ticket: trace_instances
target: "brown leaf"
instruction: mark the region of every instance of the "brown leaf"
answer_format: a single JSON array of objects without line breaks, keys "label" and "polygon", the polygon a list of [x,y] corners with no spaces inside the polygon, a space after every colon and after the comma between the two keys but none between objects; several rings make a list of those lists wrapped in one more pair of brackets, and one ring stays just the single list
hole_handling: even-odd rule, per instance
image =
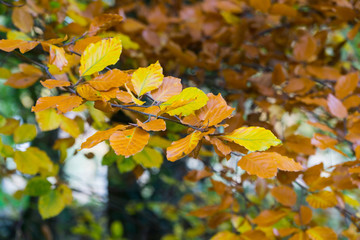
[{"label": "brown leaf", "polygon": [[34,25],[34,21],[32,16],[30,13],[28,6],[24,5],[26,6],[18,7],[14,7],[13,10],[11,18],[14,25],[22,31],[22,32],[29,33],[32,29]]},{"label": "brown leaf", "polygon": [[341,101],[333,95],[331,94],[329,94],[327,100],[328,107],[330,111],[331,114],[336,117],[341,118],[345,118],[349,115],[348,114],[347,110]]},{"label": "brown leaf", "polygon": [[336,97],[340,99],[342,99],[351,94],[356,88],[359,80],[359,76],[358,72],[353,72],[339,78],[337,82],[336,81],[335,89]]}]

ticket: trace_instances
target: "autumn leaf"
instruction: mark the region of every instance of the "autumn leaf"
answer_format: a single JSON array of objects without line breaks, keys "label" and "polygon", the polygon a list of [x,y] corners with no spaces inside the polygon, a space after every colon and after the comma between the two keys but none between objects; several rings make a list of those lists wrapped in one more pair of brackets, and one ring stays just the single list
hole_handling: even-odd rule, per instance
[{"label": "autumn leaf", "polygon": [[301,206],[299,212],[294,216],[294,220],[297,225],[301,226],[306,225],[310,223],[312,218],[312,211],[309,207],[305,206]]},{"label": "autumn leaf", "polygon": [[269,9],[271,5],[271,1],[269,0],[250,0],[250,5],[256,9],[262,12],[267,12]]},{"label": "autumn leaf", "polygon": [[233,131],[232,133],[221,136],[221,138],[225,140],[234,142],[242,146],[251,151],[263,151],[267,149],[272,146],[278,146],[281,142],[272,132],[263,128],[259,127],[242,127]]},{"label": "autumn leaf", "polygon": [[41,150],[36,147],[30,147],[23,151],[15,151],[14,156],[14,161],[16,164],[16,169],[21,172],[25,174],[35,174],[41,171],[51,172],[53,169],[53,164],[48,156],[45,152]]},{"label": "autumn leaf", "polygon": [[279,186],[271,189],[271,193],[276,200],[285,206],[286,206],[290,207],[295,205],[296,204],[297,196],[294,190],[291,188],[287,186]]},{"label": "autumn leaf", "polygon": [[131,82],[133,86],[136,93],[139,97],[146,93],[158,88],[162,83],[164,78],[163,74],[163,70],[158,61],[155,64],[151,64],[151,65],[145,68],[140,68],[136,70],[133,74],[131,78]]},{"label": "autumn leaf", "polygon": [[301,165],[292,159],[274,152],[253,152],[242,157],[238,163],[238,167],[239,166],[250,174],[256,175],[262,178],[270,178],[276,176],[277,170],[278,169],[286,171],[299,171],[303,169]]},{"label": "autumn leaf", "polygon": [[134,155],[133,158],[135,161],[136,162],[147,168],[153,168],[151,167],[160,168],[161,165],[163,161],[163,155],[158,151],[154,149],[149,147],[145,147],[142,151]]},{"label": "autumn leaf", "polygon": [[124,72],[117,69],[114,69],[98,76],[91,80],[87,81],[88,84],[95,89],[99,91],[107,91],[111,89],[112,88],[120,87],[124,85],[130,78],[129,75]]},{"label": "autumn leaf", "polygon": [[0,49],[7,52],[11,52],[16,49],[19,48],[20,52],[23,53],[27,52],[31,50],[36,47],[39,43],[37,41],[33,41],[15,40],[9,40],[3,39],[1,40],[0,41]]},{"label": "autumn leaf", "polygon": [[80,67],[79,71],[81,76],[86,76],[102,70],[107,66],[115,64],[119,59],[122,49],[121,41],[117,37],[102,40],[98,42],[89,44],[84,51],[81,57],[80,62]]},{"label": "autumn leaf", "polygon": [[316,226],[307,230],[306,229],[306,233],[311,240],[334,240],[338,239],[337,236],[337,235],[331,228],[327,227]]},{"label": "autumn leaf", "polygon": [[101,142],[105,140],[108,140],[112,134],[119,130],[125,129],[127,126],[118,124],[120,125],[118,125],[105,131],[98,131],[90,137],[81,145],[81,149],[87,148],[91,148]]},{"label": "autumn leaf", "polygon": [[215,95],[211,93],[207,95],[209,99],[204,107],[203,107],[196,112],[196,115],[200,118],[198,119],[202,120],[204,125],[209,126],[217,125],[230,116],[234,110],[234,108],[229,107],[226,102],[222,97],[221,94]]},{"label": "autumn leaf", "polygon": [[54,108],[56,107],[60,112],[65,113],[79,106],[82,102],[82,98],[74,95],[70,95],[66,96],[64,95],[62,96],[42,97],[37,100],[36,105],[32,107],[32,111],[34,112],[38,112],[50,108]]},{"label": "autumn leaf", "polygon": [[111,27],[119,24],[123,19],[123,17],[119,15],[115,14],[101,14],[101,15],[94,17],[90,25],[89,31],[88,35],[91,36],[95,35],[104,31]]},{"label": "autumn leaf", "polygon": [[22,32],[29,33],[32,29],[34,25],[34,20],[31,14],[29,13],[31,12],[28,6],[26,5],[24,6],[18,7],[14,7],[13,10],[11,18],[14,25],[22,31]]},{"label": "autumn leaf", "polygon": [[260,226],[265,227],[271,226],[286,216],[288,214],[284,211],[280,210],[264,210],[254,219],[253,220],[254,223]]},{"label": "autumn leaf", "polygon": [[175,161],[183,157],[193,151],[198,144],[201,139],[203,135],[200,131],[196,131],[181,139],[173,142],[170,147],[167,148],[167,159],[170,161]]},{"label": "autumn leaf", "polygon": [[172,97],[168,100],[160,105],[160,107],[161,111],[167,113],[172,116],[176,115],[187,116],[191,114],[196,110],[200,109],[201,108],[207,103],[208,99],[204,92],[203,93],[200,89],[193,87],[188,87],[190,88],[185,88],[181,93]]},{"label": "autumn leaf", "polygon": [[14,142],[17,144],[19,144],[31,141],[35,138],[37,133],[35,125],[31,124],[22,124],[20,127],[16,128],[15,132],[14,130]]},{"label": "autumn leaf", "polygon": [[336,81],[335,90],[336,96],[338,99],[342,99],[351,94],[356,88],[359,81],[359,76],[358,72],[353,72],[339,78],[337,82]]},{"label": "autumn leaf", "polygon": [[4,84],[14,88],[21,89],[26,88],[31,86],[36,83],[35,82],[39,80],[39,79],[43,74],[41,70],[36,67],[29,64],[19,64],[20,72],[12,74],[7,80]]},{"label": "autumn leaf", "polygon": [[315,57],[316,49],[317,51],[317,46],[315,38],[308,34],[305,34],[298,40],[294,46],[294,56],[295,60],[300,61],[311,61]]},{"label": "autumn leaf", "polygon": [[327,104],[331,114],[336,117],[341,118],[345,118],[349,115],[348,114],[347,110],[341,101],[333,95],[331,94],[329,94],[327,100]]},{"label": "autumn leaf", "polygon": [[63,197],[61,193],[58,189],[55,189],[50,191],[46,194],[39,197],[38,207],[39,209],[40,214],[44,220],[45,219],[50,218],[56,216],[64,209],[66,205]]},{"label": "autumn leaf", "polygon": [[329,191],[320,191],[322,192],[310,194],[306,197],[306,201],[308,202],[311,207],[316,208],[326,208],[333,207],[337,205],[337,201],[336,197],[334,193]]},{"label": "autumn leaf", "polygon": [[182,89],[181,79],[173,77],[164,77],[163,80],[162,84],[156,89],[151,92],[151,95],[154,100],[154,101],[163,102],[168,100],[173,96],[177,95],[181,93]]},{"label": "autumn leaf", "polygon": [[61,70],[63,70],[63,67],[67,65],[68,63],[68,62],[65,55],[65,50],[62,48],[58,47],[54,45],[50,45],[50,49],[49,64],[52,64],[56,66]]},{"label": "autumn leaf", "polygon": [[164,120],[160,119],[154,119],[148,122],[144,123],[143,123],[137,119],[137,122],[138,126],[147,131],[165,131],[166,129],[166,124]]},{"label": "autumn leaf", "polygon": [[59,115],[59,114],[56,113],[56,110],[52,108],[49,108],[43,111],[35,112],[36,120],[39,126],[42,131],[48,131],[56,129],[60,126],[61,119]]},{"label": "autumn leaf", "polygon": [[114,150],[117,155],[122,155],[126,157],[126,158],[131,156],[141,151],[147,144],[149,140],[150,136],[150,134],[140,128],[135,127],[135,128],[130,129],[121,131],[118,131],[114,133],[110,136],[110,144],[111,146]]},{"label": "autumn leaf", "polygon": [[48,79],[44,81],[40,81],[41,84],[45,87],[49,89],[52,89],[56,87],[63,87],[70,86],[71,84],[70,82],[65,80],[60,80]]}]

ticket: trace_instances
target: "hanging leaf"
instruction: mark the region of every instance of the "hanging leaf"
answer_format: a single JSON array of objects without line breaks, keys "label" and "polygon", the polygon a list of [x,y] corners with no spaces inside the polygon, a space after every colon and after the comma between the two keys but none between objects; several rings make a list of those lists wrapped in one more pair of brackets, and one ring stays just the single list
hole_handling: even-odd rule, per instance
[{"label": "hanging leaf", "polygon": [[14,142],[17,144],[19,144],[31,141],[36,137],[36,133],[37,134],[35,125],[31,124],[23,124],[14,131]]},{"label": "hanging leaf", "polygon": [[329,191],[320,191],[322,192],[310,194],[306,197],[306,201],[308,202],[311,207],[316,208],[326,208],[333,207],[337,205],[337,201],[336,197],[334,193]]},{"label": "hanging leaf", "polygon": [[120,87],[124,85],[130,78],[130,76],[126,73],[117,69],[114,69],[109,71],[104,74],[102,74],[87,82],[90,86],[99,91],[107,91],[111,89],[112,88]]},{"label": "hanging leaf", "polygon": [[163,74],[163,70],[158,61],[154,64],[151,64],[151,65],[145,68],[140,68],[138,69],[132,74],[131,81],[132,84],[136,93],[139,97],[148,92],[158,88],[162,83],[164,78]]},{"label": "hanging leaf", "polygon": [[142,151],[134,155],[133,158],[135,161],[136,162],[147,168],[153,168],[151,167],[160,168],[161,165],[163,161],[163,155],[158,151],[154,149],[149,147],[145,147]]},{"label": "hanging leaf", "polygon": [[233,131],[232,133],[221,136],[221,138],[225,140],[234,142],[242,146],[251,151],[263,151],[267,149],[272,146],[278,146],[281,142],[272,132],[261,127],[242,127]]},{"label": "hanging leaf", "polygon": [[39,112],[37,112],[35,113],[37,124],[38,122],[39,128],[43,131],[48,131],[56,129],[60,126],[61,117],[57,114],[55,109],[51,108],[50,108]]},{"label": "hanging leaf", "polygon": [[82,55],[80,61],[80,67],[79,71],[81,76],[86,76],[98,72],[102,70],[107,66],[115,64],[119,59],[122,49],[121,41],[117,38],[108,38],[110,39],[105,39],[95,43],[91,43],[91,44],[87,46]]},{"label": "hanging leaf", "polygon": [[301,206],[299,212],[294,216],[294,220],[297,225],[301,226],[306,225],[310,223],[312,218],[312,211],[309,207],[305,206]]},{"label": "hanging leaf", "polygon": [[234,108],[229,107],[226,102],[222,97],[220,93],[216,96],[211,93],[207,95],[209,99],[206,105],[197,111],[196,114],[203,122],[204,126],[213,126],[218,124],[222,122],[222,121],[230,116],[234,110]]},{"label": "hanging leaf", "polygon": [[60,192],[56,189],[52,190],[46,194],[39,197],[38,207],[39,209],[40,214],[44,220],[45,219],[50,218],[58,215],[65,207],[65,203]]},{"label": "hanging leaf", "polygon": [[23,53],[27,52],[31,50],[36,47],[39,43],[37,41],[33,41],[15,40],[8,40],[2,39],[4,40],[0,40],[0,49],[7,52],[11,52],[18,48],[19,48],[20,52]]},{"label": "hanging leaf", "polygon": [[32,107],[32,112],[37,112],[45,110],[49,108],[54,108],[56,107],[60,112],[65,113],[79,106],[82,102],[82,98],[74,95],[70,95],[66,96],[61,96],[43,97],[38,99],[35,106]]},{"label": "hanging leaf", "polygon": [[58,47],[54,45],[50,45],[50,49],[49,64],[52,64],[58,67],[58,69],[62,71],[64,66],[65,66],[69,63],[68,62],[65,55],[65,50],[62,48]]},{"label": "hanging leaf", "polygon": [[138,126],[147,131],[165,131],[166,129],[166,124],[164,120],[160,119],[154,119],[146,123],[143,123],[137,119],[137,122]]},{"label": "hanging leaf", "polygon": [[286,206],[290,207],[295,205],[296,204],[297,196],[294,190],[291,188],[287,186],[279,186],[271,189],[271,193],[276,200],[285,206]]},{"label": "hanging leaf", "polygon": [[105,140],[108,140],[112,134],[119,130],[125,129],[128,126],[124,125],[120,125],[119,123],[119,125],[104,131],[98,131],[90,137],[81,145],[81,149],[87,148],[91,148],[101,142]]},{"label": "hanging leaf", "polygon": [[203,134],[198,131],[196,131],[182,139],[173,142],[170,147],[167,148],[167,159],[170,161],[175,161],[183,157],[193,151],[198,144],[199,142],[202,138]]},{"label": "hanging leaf", "polygon": [[161,111],[167,113],[172,116],[176,115],[187,116],[191,114],[196,110],[200,109],[201,108],[207,103],[208,99],[204,92],[203,92],[199,89],[194,87],[191,87],[184,89],[181,93],[172,97],[168,100],[160,105],[160,107]]},{"label": "hanging leaf", "polygon": [[60,120],[61,118],[60,124],[60,128],[74,138],[77,138],[81,133],[80,127],[79,126],[75,119],[71,119],[63,115],[60,115]]},{"label": "hanging leaf", "polygon": [[338,240],[337,235],[331,228],[327,227],[316,226],[307,230],[306,229],[306,233],[311,240]]},{"label": "hanging leaf", "polygon": [[288,214],[284,211],[280,210],[264,210],[254,219],[253,220],[254,223],[262,227],[267,227],[271,226],[286,216]]},{"label": "hanging leaf", "polygon": [[239,166],[250,174],[256,175],[262,178],[270,178],[276,176],[277,170],[278,169],[285,171],[299,171],[303,169],[301,165],[292,159],[274,152],[253,152],[242,157],[238,163],[238,167]]},{"label": "hanging leaf", "polygon": [[44,81],[40,81],[41,84],[45,87],[49,89],[52,89],[56,87],[64,87],[69,86],[72,84],[69,81],[65,80],[60,80],[48,79]]},{"label": "hanging leaf", "polygon": [[181,79],[169,76],[170,77],[164,77],[163,80],[162,84],[156,89],[151,92],[151,95],[154,100],[154,101],[163,102],[168,100],[172,97],[181,93],[182,89]]},{"label": "hanging leaf", "polygon": [[26,151],[22,152],[23,151],[15,151],[14,156],[14,161],[16,165],[17,170],[25,174],[35,174],[39,172],[41,170],[48,172],[52,172],[53,168],[53,164],[50,159],[45,152],[35,147],[29,147]]},{"label": "hanging leaf", "polygon": [[118,131],[114,133],[110,136],[110,144],[111,146],[114,150],[117,155],[122,155],[126,157],[127,158],[141,151],[147,144],[150,137],[149,133],[139,128],[136,127],[131,129],[120,131]]},{"label": "hanging leaf", "polygon": [[331,94],[329,94],[327,100],[327,104],[331,114],[336,117],[341,118],[345,118],[349,115],[348,114],[347,110],[341,101],[333,95]]}]

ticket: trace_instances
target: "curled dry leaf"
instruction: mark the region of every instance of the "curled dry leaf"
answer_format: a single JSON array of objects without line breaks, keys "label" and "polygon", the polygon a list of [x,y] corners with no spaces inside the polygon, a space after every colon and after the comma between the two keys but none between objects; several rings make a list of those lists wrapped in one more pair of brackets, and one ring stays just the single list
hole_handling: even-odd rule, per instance
[{"label": "curled dry leaf", "polygon": [[201,139],[203,135],[200,131],[196,131],[181,139],[173,142],[170,147],[167,148],[167,159],[170,161],[174,161],[178,160],[188,154],[195,149]]},{"label": "curled dry leaf", "polygon": [[62,48],[58,47],[54,45],[50,45],[50,56],[49,63],[54,65],[58,67],[61,71],[62,70],[64,69],[62,68],[68,64],[68,62],[65,55],[65,50]]}]

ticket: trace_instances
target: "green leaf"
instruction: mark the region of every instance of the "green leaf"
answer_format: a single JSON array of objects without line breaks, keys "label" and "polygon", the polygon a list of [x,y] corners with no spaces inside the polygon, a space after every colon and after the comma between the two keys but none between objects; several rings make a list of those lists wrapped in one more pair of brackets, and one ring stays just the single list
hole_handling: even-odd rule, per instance
[{"label": "green leaf", "polygon": [[32,196],[40,196],[45,194],[49,192],[51,187],[51,183],[44,178],[42,177],[37,176],[29,180],[25,189],[25,194]]},{"label": "green leaf", "polygon": [[35,125],[31,124],[23,124],[14,131],[14,142],[18,144],[28,142],[32,140],[36,137],[36,133],[37,134]]},{"label": "green leaf", "polygon": [[103,165],[109,166],[113,164],[119,157],[119,156],[115,154],[115,153],[112,149],[104,155],[101,163]]},{"label": "green leaf", "polygon": [[6,123],[6,118],[1,115],[0,116],[0,127],[3,127]]},{"label": "green leaf", "polygon": [[133,158],[137,163],[142,165],[147,168],[155,167],[159,169],[163,161],[163,155],[158,151],[154,149],[149,147],[145,147],[144,150],[137,154],[133,156]]},{"label": "green leaf", "polygon": [[123,226],[121,222],[119,221],[114,221],[111,225],[111,236],[114,238],[118,238],[122,237],[123,233],[124,229],[123,231]]},{"label": "green leaf", "polygon": [[117,167],[120,173],[128,172],[134,169],[136,165],[137,164],[133,161],[132,157],[126,158],[123,156],[119,156],[119,157],[116,161]]},{"label": "green leaf", "polygon": [[45,219],[50,218],[58,215],[65,207],[65,203],[63,198],[60,192],[56,190],[51,190],[46,194],[39,197],[38,207],[39,209],[40,214],[44,220]]}]

